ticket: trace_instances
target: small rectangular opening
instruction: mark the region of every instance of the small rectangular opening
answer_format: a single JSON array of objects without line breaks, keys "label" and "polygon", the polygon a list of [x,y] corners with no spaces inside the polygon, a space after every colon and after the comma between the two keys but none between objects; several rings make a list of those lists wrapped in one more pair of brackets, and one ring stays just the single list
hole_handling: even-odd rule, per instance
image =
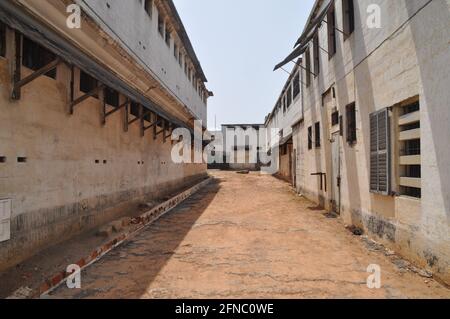
[{"label": "small rectangular opening", "polygon": [[312,149],[313,139],[312,134],[313,136],[312,127],[308,127],[308,150],[311,150]]},{"label": "small rectangular opening", "polygon": [[342,7],[343,15],[343,22],[344,30],[343,30],[345,34],[344,37],[346,39],[354,32],[355,28],[355,18],[354,5],[353,0],[343,0],[343,9]]},{"label": "small rectangular opening", "polygon": [[0,163],[6,163],[7,159],[5,156],[0,156]]},{"label": "small rectangular opening", "polygon": [[4,23],[0,22],[0,56],[5,57],[6,55],[6,27]]},{"label": "small rectangular opening", "polygon": [[151,19],[152,17],[152,12],[153,4],[153,0],[145,0],[145,10],[149,16]]},{"label": "small rectangular opening", "polygon": [[86,73],[82,71],[80,71],[80,91],[84,93],[88,93],[97,88],[98,84],[97,80]]},{"label": "small rectangular opening", "polygon": [[333,112],[331,116],[331,120],[332,126],[338,125],[339,123],[339,110],[338,112],[337,110]]},{"label": "small rectangular opening", "polygon": [[320,122],[317,122],[315,125],[315,146],[316,148],[320,148],[321,146],[321,137],[320,126]]},{"label": "small rectangular opening", "polygon": [[25,157],[18,157],[17,160],[18,163],[26,163],[27,162],[27,158]]},{"label": "small rectangular opening", "polygon": [[309,87],[311,83],[311,62],[310,49],[308,48],[305,53],[305,61],[306,87]]},{"label": "small rectangular opening", "polygon": [[107,160],[103,160],[103,164],[107,164]]},{"label": "small rectangular opening", "polygon": [[105,98],[105,102],[109,105],[114,107],[118,107],[119,105],[119,93],[113,89],[107,88],[104,90]]},{"label": "small rectangular opening", "polygon": [[158,12],[158,31],[162,37],[164,34],[164,21],[162,16],[161,13]]},{"label": "small rectangular opening", "polygon": [[[36,71],[47,65],[56,59],[56,55],[41,46],[35,42],[23,36],[23,50],[22,55],[23,53],[22,62],[23,66]],[[45,74],[45,75],[51,78],[56,79],[56,68]]]},{"label": "small rectangular opening", "polygon": [[95,160],[95,163],[98,164],[101,162],[99,160]]},{"label": "small rectangular opening", "polygon": [[336,36],[336,24],[335,9],[334,5],[332,5],[329,10],[327,14],[327,23],[328,43],[328,47],[329,59],[330,59],[335,55],[336,51],[336,43],[337,45]]}]

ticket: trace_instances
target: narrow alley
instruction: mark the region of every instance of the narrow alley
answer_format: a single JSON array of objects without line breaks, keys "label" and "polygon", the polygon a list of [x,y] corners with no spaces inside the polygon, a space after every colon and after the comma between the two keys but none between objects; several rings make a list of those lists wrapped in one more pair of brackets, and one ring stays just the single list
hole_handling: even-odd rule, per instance
[{"label": "narrow alley", "polygon": [[[381,247],[362,237],[355,236],[345,228],[339,218],[330,218],[324,212],[293,192],[288,184],[274,177],[257,173],[243,175],[233,172],[211,171],[214,181],[132,239],[81,273],[82,289],[68,289],[64,284],[51,294],[51,298],[295,298],[450,298],[450,291],[432,279],[426,278],[406,269],[406,262],[388,253]],[[372,264],[381,266],[381,289],[371,289],[367,288],[367,267]]]}]

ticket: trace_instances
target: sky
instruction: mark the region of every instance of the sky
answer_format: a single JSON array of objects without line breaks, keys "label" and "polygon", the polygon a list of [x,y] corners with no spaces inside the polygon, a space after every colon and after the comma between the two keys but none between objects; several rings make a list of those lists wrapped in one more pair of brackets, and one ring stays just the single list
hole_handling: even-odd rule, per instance
[{"label": "sky", "polygon": [[[208,80],[206,87],[216,95],[208,100],[208,129],[213,130],[216,122],[218,128],[222,124],[262,124],[266,115],[271,112],[289,74],[281,70],[273,72],[274,66],[283,59],[293,50],[293,46],[303,29],[315,0],[174,0],[175,4]],[[289,71],[294,67],[292,63],[286,66]]]}]

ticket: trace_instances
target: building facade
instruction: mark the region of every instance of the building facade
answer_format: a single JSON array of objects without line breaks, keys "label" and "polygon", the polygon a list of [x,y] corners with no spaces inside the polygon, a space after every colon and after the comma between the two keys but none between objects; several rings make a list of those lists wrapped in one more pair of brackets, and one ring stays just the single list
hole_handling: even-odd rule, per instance
[{"label": "building facade", "polygon": [[271,149],[278,146],[279,152],[279,157],[277,171],[277,176],[295,185],[296,183],[296,162],[298,158],[297,150],[293,146],[293,134],[292,126],[303,118],[302,89],[302,74],[300,66],[303,60],[300,58],[294,63],[294,67],[289,76],[274,107],[272,111],[265,119],[265,125],[267,136],[267,149]]},{"label": "building facade", "polygon": [[297,191],[320,205],[341,215],[345,223],[363,228],[365,232],[415,263],[426,268],[443,281],[450,282],[450,152],[447,141],[450,137],[450,92],[448,88],[450,84],[450,0],[416,0],[394,1],[370,0],[317,0],[294,52],[277,67],[302,54],[305,86],[303,93],[304,118],[293,127],[293,147],[299,151],[300,157],[297,163]]},{"label": "building facade", "polygon": [[263,124],[223,124],[220,134],[222,143],[222,149],[216,155],[216,157],[223,156],[223,164],[218,166],[223,169],[258,171],[261,167],[260,157],[261,145],[265,145],[265,136],[259,131],[264,128]]},{"label": "building facade", "polygon": [[[195,120],[201,120],[206,128],[207,100],[212,94],[205,86],[207,80],[172,1],[132,0],[128,1],[62,0],[17,0],[0,2],[0,270],[16,264],[42,249],[122,216],[123,212],[141,203],[166,195],[197,182],[206,176],[206,164],[175,164],[171,159],[171,131],[181,127],[193,132]],[[81,9],[80,27],[70,27],[76,20],[77,7]]]}]

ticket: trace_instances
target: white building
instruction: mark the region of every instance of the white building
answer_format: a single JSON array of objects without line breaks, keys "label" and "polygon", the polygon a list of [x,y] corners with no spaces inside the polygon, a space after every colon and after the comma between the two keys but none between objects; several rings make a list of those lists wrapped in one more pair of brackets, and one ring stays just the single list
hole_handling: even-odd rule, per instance
[{"label": "white building", "polygon": [[266,117],[265,124],[267,131],[267,147],[270,148],[278,146],[279,148],[278,174],[277,175],[287,180],[295,185],[296,178],[295,173],[295,169],[297,157],[297,150],[293,148],[292,130],[292,126],[303,119],[303,106],[302,97],[303,85],[301,68],[299,66],[303,61],[299,59],[294,63],[294,67],[287,80],[273,109],[271,113]]},{"label": "white building", "polygon": [[304,80],[307,87],[303,91],[304,119],[295,126],[293,142],[300,155],[297,165],[297,190],[309,198],[341,215],[346,224],[360,226],[370,235],[419,265],[425,267],[446,282],[450,282],[450,151],[448,144],[450,137],[450,89],[450,48],[450,0],[398,0],[394,1],[374,0],[317,0],[295,50],[280,66],[298,56],[303,55]]}]

